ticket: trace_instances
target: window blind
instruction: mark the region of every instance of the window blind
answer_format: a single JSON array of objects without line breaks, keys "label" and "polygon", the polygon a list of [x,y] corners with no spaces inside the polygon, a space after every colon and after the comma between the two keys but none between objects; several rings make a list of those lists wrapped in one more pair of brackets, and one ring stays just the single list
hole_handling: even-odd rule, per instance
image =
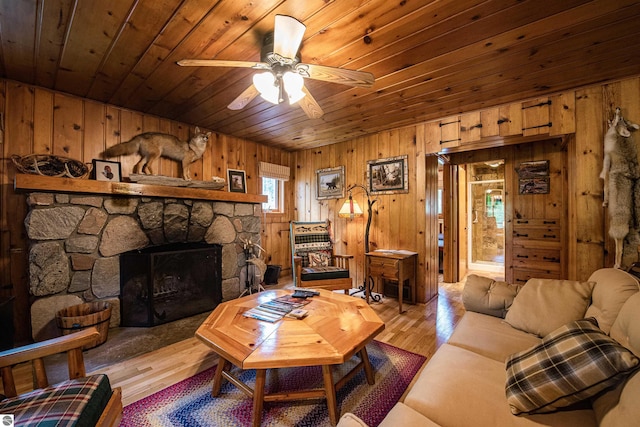
[{"label": "window blind", "polygon": [[290,179],[290,167],[281,165],[264,162],[259,162],[259,176],[262,177],[277,179],[287,181]]}]

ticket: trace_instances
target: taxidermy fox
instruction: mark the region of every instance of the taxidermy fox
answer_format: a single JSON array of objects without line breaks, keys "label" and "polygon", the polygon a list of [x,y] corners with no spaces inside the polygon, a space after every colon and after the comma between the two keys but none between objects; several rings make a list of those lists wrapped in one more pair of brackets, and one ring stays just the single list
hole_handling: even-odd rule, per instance
[{"label": "taxidermy fox", "polygon": [[117,144],[109,148],[102,153],[103,158],[107,158],[138,153],[141,157],[140,161],[134,166],[134,173],[154,174],[150,164],[162,156],[175,160],[180,161],[182,165],[183,180],[191,180],[189,167],[192,163],[201,158],[206,148],[211,132],[201,133],[197,126],[195,130],[196,133],[188,142],[182,141],[173,135],[161,133],[151,132],[144,133],[134,136],[131,140]]}]

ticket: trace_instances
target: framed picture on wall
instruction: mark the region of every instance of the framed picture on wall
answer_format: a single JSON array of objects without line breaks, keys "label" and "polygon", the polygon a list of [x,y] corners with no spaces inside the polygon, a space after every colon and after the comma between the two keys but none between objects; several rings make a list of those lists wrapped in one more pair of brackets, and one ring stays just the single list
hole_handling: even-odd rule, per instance
[{"label": "framed picture on wall", "polygon": [[404,193],[408,193],[408,155],[403,155],[384,159],[368,160],[367,177],[370,192],[381,194]]},{"label": "framed picture on wall", "polygon": [[518,175],[518,180],[519,194],[548,194],[550,191],[549,160],[543,160],[541,161],[537,161],[521,162],[517,169]]},{"label": "framed picture on wall", "polygon": [[102,160],[96,159],[92,159],[93,166],[93,170],[92,174],[94,179],[100,181],[121,182],[121,165],[119,162]]},{"label": "framed picture on wall", "polygon": [[229,169],[227,170],[228,176],[228,188],[229,192],[246,193],[246,178],[245,171],[241,170]]},{"label": "framed picture on wall", "polygon": [[344,165],[332,168],[320,169],[316,171],[317,179],[317,199],[320,200],[324,199],[345,198],[345,170]]}]

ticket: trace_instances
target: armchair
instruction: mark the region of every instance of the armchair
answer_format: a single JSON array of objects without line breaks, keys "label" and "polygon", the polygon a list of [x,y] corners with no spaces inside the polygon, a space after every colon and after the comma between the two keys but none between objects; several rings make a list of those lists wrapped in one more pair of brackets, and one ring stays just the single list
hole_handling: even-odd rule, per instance
[{"label": "armchair", "polygon": [[[102,374],[86,376],[82,348],[95,342],[100,335],[94,326],[75,333],[33,344],[0,352],[0,369],[4,396],[0,394],[0,414],[13,414],[15,425],[68,425],[118,426],[122,415],[121,388],[112,389],[107,376]],[[67,352],[69,379],[60,383],[49,385],[45,368],[44,357],[63,352]],[[34,390],[18,394],[13,372],[13,366],[26,362],[32,362],[33,380]]]},{"label": "armchair", "polygon": [[333,290],[345,290],[346,295],[352,287],[352,281],[349,271],[349,259],[354,257],[350,255],[339,255],[335,254],[331,235],[330,222],[328,221],[302,222],[291,221],[290,226],[290,233],[294,279],[295,285],[299,287],[306,287]]}]

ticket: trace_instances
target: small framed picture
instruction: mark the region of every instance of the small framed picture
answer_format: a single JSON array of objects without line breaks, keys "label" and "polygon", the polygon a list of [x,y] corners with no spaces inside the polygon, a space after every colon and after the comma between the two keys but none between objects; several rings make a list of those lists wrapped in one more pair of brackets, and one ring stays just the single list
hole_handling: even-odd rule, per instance
[{"label": "small framed picture", "polygon": [[317,177],[317,199],[320,200],[324,199],[345,198],[345,187],[344,183],[345,179],[345,171],[344,166],[339,166],[339,167],[320,169],[316,171]]},{"label": "small framed picture", "polygon": [[229,192],[246,193],[246,178],[245,171],[241,170],[227,169],[228,177],[228,186]]},{"label": "small framed picture", "polygon": [[120,162],[92,159],[93,167],[93,172],[92,170],[93,179],[100,181],[121,182],[121,166]]},{"label": "small framed picture", "polygon": [[539,161],[521,162],[517,169],[518,175],[518,180],[519,194],[548,194],[550,191],[550,179],[549,160],[543,160]]},{"label": "small framed picture", "polygon": [[408,193],[408,156],[404,155],[390,158],[373,160],[368,161],[367,178],[370,192],[381,194]]}]

